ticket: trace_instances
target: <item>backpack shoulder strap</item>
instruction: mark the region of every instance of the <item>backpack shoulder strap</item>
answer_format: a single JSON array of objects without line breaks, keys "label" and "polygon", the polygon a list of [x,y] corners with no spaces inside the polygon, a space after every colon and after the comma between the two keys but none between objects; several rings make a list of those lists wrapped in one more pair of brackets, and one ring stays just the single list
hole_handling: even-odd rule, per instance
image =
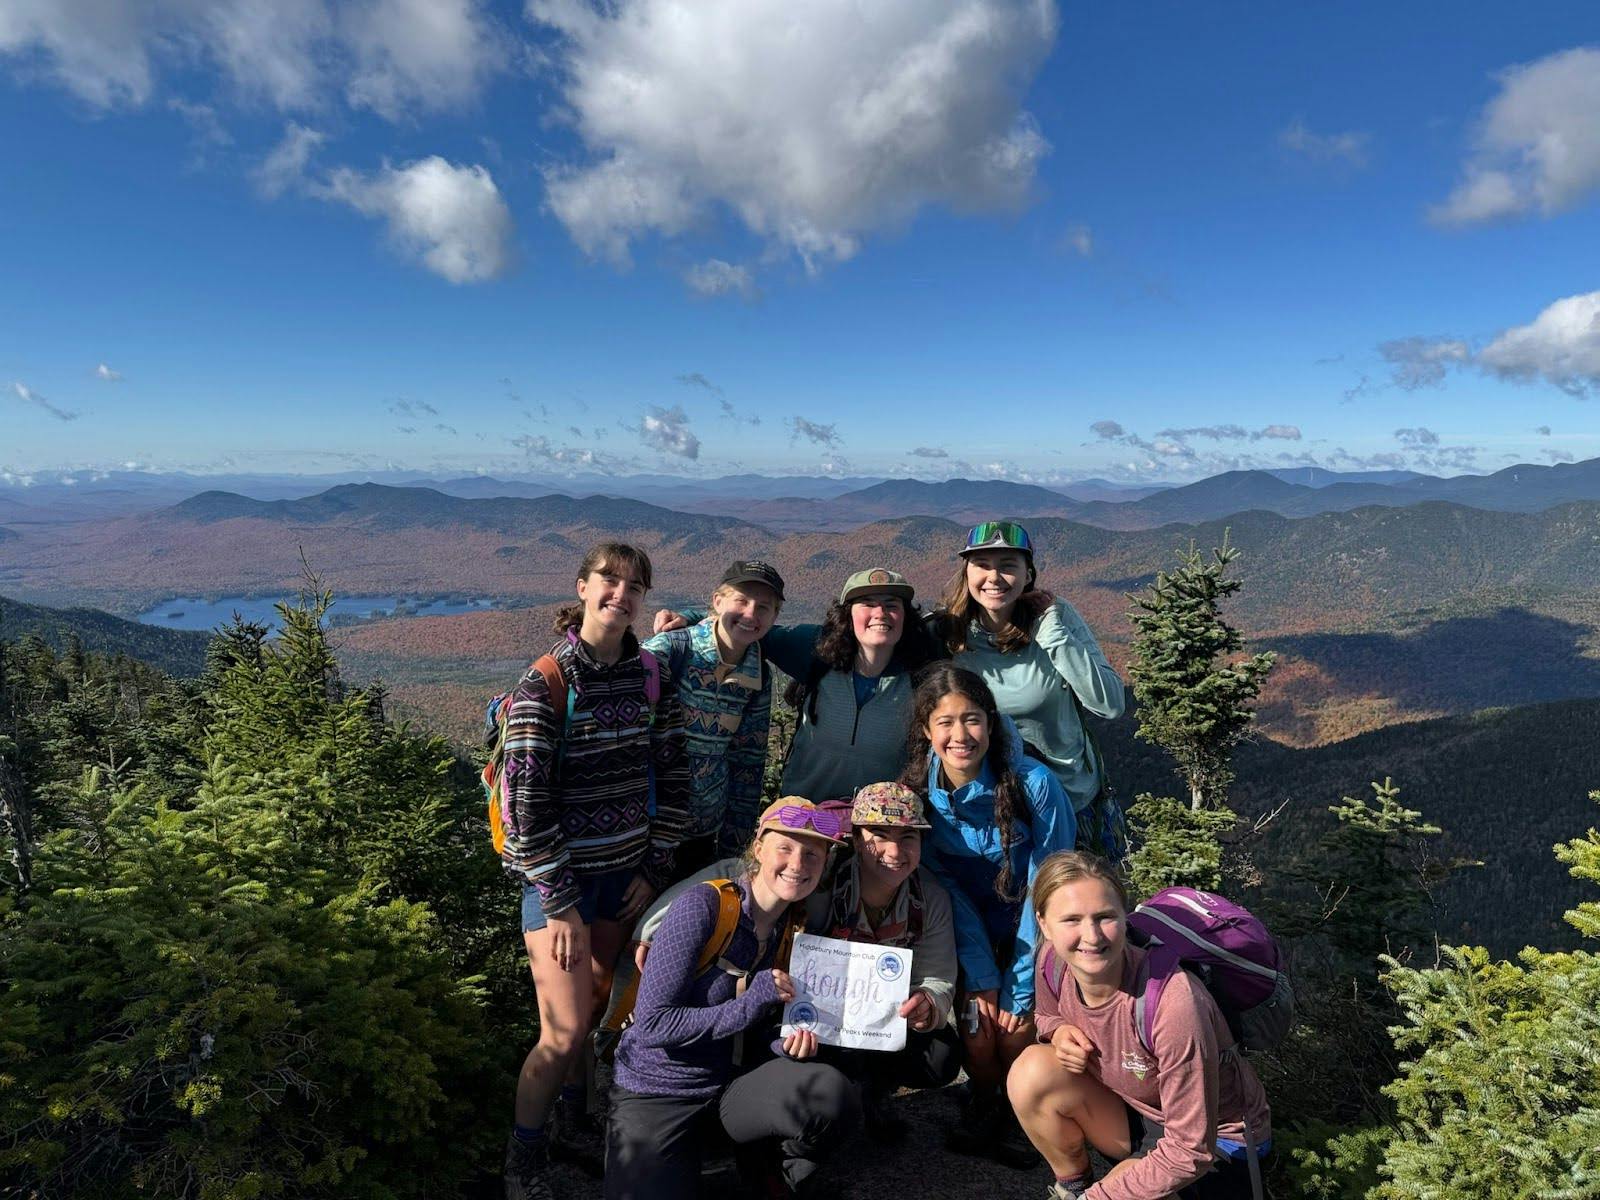
[{"label": "backpack shoulder strap", "polygon": [[564,714],[563,733],[565,729],[565,718],[570,718],[571,690],[562,671],[558,660],[551,654],[546,653],[533,663],[531,669],[537,671],[545,682],[552,706],[559,713]]},{"label": "backpack shoulder strap", "polygon": [[718,962],[726,952],[738,924],[742,902],[742,894],[736,883],[728,879],[705,880],[705,885],[716,889],[718,896],[718,910],[711,936],[703,946],[697,963],[695,975],[700,975]]},{"label": "backpack shoulder strap", "polygon": [[779,969],[788,970],[794,940],[796,935],[804,930],[805,920],[804,904],[796,904],[791,906],[784,923],[774,960],[774,966]]},{"label": "backpack shoulder strap", "polygon": [[1134,1022],[1140,1042],[1148,1052],[1154,1053],[1154,1024],[1159,1003],[1165,987],[1174,973],[1183,969],[1182,961],[1171,949],[1152,942],[1137,970],[1134,988]]},{"label": "backpack shoulder strap", "polygon": [[644,675],[646,699],[652,711],[659,702],[661,694],[661,666],[660,661],[653,652],[641,646],[639,652]]}]

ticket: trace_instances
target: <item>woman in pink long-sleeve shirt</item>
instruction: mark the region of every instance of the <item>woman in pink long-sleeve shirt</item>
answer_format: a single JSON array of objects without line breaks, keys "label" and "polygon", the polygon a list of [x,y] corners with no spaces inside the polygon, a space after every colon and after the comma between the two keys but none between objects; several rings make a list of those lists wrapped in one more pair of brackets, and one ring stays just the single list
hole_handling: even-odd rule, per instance
[{"label": "woman in pink long-sleeve shirt", "polygon": [[[1056,959],[1067,967],[1056,996],[1039,960],[1035,1016],[1040,1043],[1026,1050],[1010,1070],[1007,1085],[1018,1119],[1056,1174],[1055,1196],[1062,1200],[1155,1200],[1175,1194],[1199,1200],[1252,1196],[1247,1144],[1253,1138],[1258,1155],[1270,1148],[1270,1112],[1259,1079],[1234,1048],[1234,1040],[1211,994],[1185,971],[1176,972],[1161,994],[1150,1049],[1143,1045],[1133,1017],[1143,950],[1126,941],[1126,895],[1112,867],[1092,855],[1060,852],[1042,863],[1034,884],[1034,911]],[[1118,1163],[1097,1183],[1089,1179],[1089,1144]]]}]

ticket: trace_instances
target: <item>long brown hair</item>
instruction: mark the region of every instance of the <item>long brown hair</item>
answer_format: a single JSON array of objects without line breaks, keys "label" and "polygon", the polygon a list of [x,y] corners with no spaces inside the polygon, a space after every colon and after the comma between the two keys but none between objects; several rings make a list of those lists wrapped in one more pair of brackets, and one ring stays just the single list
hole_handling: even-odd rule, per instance
[{"label": "long brown hair", "polygon": [[[618,571],[625,568],[647,591],[652,585],[652,566],[648,555],[641,549],[625,543],[608,541],[599,543],[591,547],[583,558],[576,576],[576,581],[581,581],[597,571]],[[566,605],[559,609],[553,622],[553,631],[562,634],[581,628],[584,611],[583,603],[579,602]]]},{"label": "long brown hair", "polygon": [[947,694],[960,694],[984,711],[990,739],[985,757],[996,776],[994,818],[1001,840],[1002,862],[995,883],[996,894],[1005,901],[1021,900],[1011,866],[1010,850],[1016,839],[1015,822],[1028,823],[1030,811],[1022,782],[1011,765],[1014,751],[1011,734],[1000,716],[992,691],[979,675],[942,660],[927,669],[916,690],[903,782],[926,798],[928,787],[928,760],[933,748],[927,730],[933,712]]},{"label": "long brown hair", "polygon": [[[860,649],[853,627],[849,603],[834,601],[828,609],[815,644],[813,667],[806,677],[791,680],[783,698],[796,712],[804,707],[813,723],[817,721],[816,700],[819,682],[830,671],[852,672]],[[915,602],[901,599],[904,611],[901,635],[891,654],[890,669],[903,672],[915,672],[939,654],[936,644],[925,628],[923,615]]]},{"label": "long brown hair", "polygon": [[1109,886],[1118,898],[1124,913],[1130,910],[1125,882],[1109,861],[1095,854],[1076,851],[1059,851],[1047,857],[1036,872],[1032,893],[1035,916],[1042,921],[1046,904],[1055,891],[1068,884],[1086,878],[1099,880]]},{"label": "long brown hair", "polygon": [[[960,566],[941,594],[937,625],[939,634],[951,655],[967,650],[971,623],[977,619],[979,606],[971,596],[967,581],[967,560],[963,558]],[[996,645],[1002,654],[1010,654],[1021,650],[1028,645],[1039,619],[1055,600],[1053,593],[1030,586],[1016,601],[1009,623],[995,636]]]}]

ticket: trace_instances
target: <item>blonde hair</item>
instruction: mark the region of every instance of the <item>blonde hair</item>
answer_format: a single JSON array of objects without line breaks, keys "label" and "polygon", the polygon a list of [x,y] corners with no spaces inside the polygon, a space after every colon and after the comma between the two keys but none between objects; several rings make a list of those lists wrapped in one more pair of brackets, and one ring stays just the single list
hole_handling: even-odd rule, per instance
[{"label": "blonde hair", "polygon": [[1047,903],[1055,891],[1068,884],[1084,879],[1096,879],[1106,884],[1116,895],[1125,914],[1129,909],[1128,895],[1124,881],[1110,862],[1094,854],[1076,851],[1062,851],[1049,855],[1038,868],[1032,888],[1033,905],[1036,918],[1042,920]]}]

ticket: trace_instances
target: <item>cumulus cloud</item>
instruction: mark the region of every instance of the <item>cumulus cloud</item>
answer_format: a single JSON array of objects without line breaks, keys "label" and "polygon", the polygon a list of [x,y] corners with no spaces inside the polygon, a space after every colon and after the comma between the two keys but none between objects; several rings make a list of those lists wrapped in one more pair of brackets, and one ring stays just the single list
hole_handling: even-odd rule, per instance
[{"label": "cumulus cloud", "polygon": [[752,273],[744,266],[731,264],[720,259],[713,258],[690,267],[684,274],[684,281],[692,291],[701,296],[714,297],[735,294],[747,300],[754,299],[758,293]]},{"label": "cumulus cloud", "polygon": [[1309,129],[1302,119],[1297,118],[1279,133],[1278,142],[1281,147],[1319,163],[1344,163],[1357,168],[1366,166],[1369,135],[1364,132],[1350,131],[1328,134],[1318,134]]},{"label": "cumulus cloud", "polygon": [[267,198],[275,198],[291,188],[300,186],[304,181],[305,172],[313,153],[327,140],[324,133],[292,121],[286,124],[283,138],[254,171],[252,176],[260,193]]},{"label": "cumulus cloud", "polygon": [[1119,423],[1113,420],[1101,420],[1093,423],[1090,428],[1098,437],[1104,440],[1112,440],[1120,438],[1125,435],[1124,427]]},{"label": "cumulus cloud", "polygon": [[929,459],[945,459],[949,457],[948,451],[942,448],[920,446],[908,451],[908,455]]},{"label": "cumulus cloud", "polygon": [[1251,440],[1269,439],[1299,441],[1302,437],[1302,432],[1298,426],[1285,424],[1270,424],[1251,434]]},{"label": "cumulus cloud", "polygon": [[1248,440],[1254,442],[1265,439],[1298,441],[1303,437],[1298,426],[1283,424],[1271,424],[1257,430],[1249,430],[1237,424],[1224,424],[1159,430],[1156,436],[1173,444],[1186,442],[1195,437],[1218,441],[1231,440]]},{"label": "cumulus cloud", "polygon": [[0,55],[14,55],[28,73],[45,75],[93,107],[141,106],[155,95],[162,70],[189,71],[198,63],[216,70],[232,92],[287,112],[318,109],[342,89],[349,103],[397,121],[414,111],[458,107],[475,97],[488,79],[508,64],[506,38],[478,0],[360,0],[336,4],[331,0],[209,0],[145,0],[141,3],[61,3],[56,0],[13,0],[0,15]]},{"label": "cumulus cloud", "polygon": [[12,389],[16,397],[24,403],[40,408],[51,416],[62,421],[71,421],[78,418],[79,413],[60,408],[21,382],[12,382]]},{"label": "cumulus cloud", "polygon": [[836,430],[836,425],[815,423],[800,415],[795,415],[786,422],[791,430],[791,443],[798,442],[802,437],[812,442],[832,447],[839,445],[842,441]]},{"label": "cumulus cloud", "polygon": [[1559,299],[1540,312],[1532,322],[1503,331],[1478,353],[1477,362],[1481,369],[1501,378],[1524,381],[1541,378],[1573,396],[1585,396],[1600,380],[1600,291]]},{"label": "cumulus cloud", "polygon": [[123,377],[122,373],[111,368],[105,362],[98,364],[94,372],[97,378],[103,381],[112,382],[122,381]]},{"label": "cumulus cloud", "polygon": [[1450,367],[1467,364],[1471,359],[1471,351],[1465,342],[1446,338],[1413,336],[1384,342],[1378,348],[1380,356],[1389,364],[1393,383],[1406,391],[1441,386]]},{"label": "cumulus cloud", "polygon": [[1439,224],[1459,226],[1520,216],[1533,211],[1547,216],[1569,209],[1600,186],[1600,48],[1583,47],[1556,52],[1534,62],[1511,67],[1498,74],[1499,91],[1484,109],[1459,183],[1444,202],[1430,210],[1430,217]]},{"label": "cumulus cloud", "polygon": [[387,165],[371,175],[340,167],[312,192],[321,198],[344,203],[365,215],[385,219],[390,237],[404,252],[419,259],[426,268],[454,284],[482,282],[503,274],[511,267],[513,226],[509,210],[488,170],[480,165],[457,166],[438,156],[432,156],[398,167]]},{"label": "cumulus cloud", "polygon": [[970,211],[1015,207],[1027,199],[1037,164],[1050,148],[1019,101],[1055,40],[1058,18],[1053,0],[922,0],[921,4],[861,5],[852,0],[815,0],[799,7],[779,0],[711,0],[687,6],[671,0],[627,0],[597,8],[578,0],[529,0],[528,13],[560,33],[564,96],[591,160],[547,171],[549,207],[584,252],[625,264],[632,241],[646,234],[676,235],[709,211],[726,211],[759,237],[798,254],[810,270],[854,255],[866,234],[903,223],[929,203]]},{"label": "cumulus cloud", "polygon": [[689,419],[682,407],[676,405],[670,409],[651,406],[642,419],[639,431],[641,440],[645,445],[662,453],[672,454],[691,459],[698,459],[701,441],[689,430]]},{"label": "cumulus cloud", "polygon": [[527,458],[545,460],[555,465],[567,468],[582,468],[611,473],[630,465],[633,461],[593,450],[556,446],[544,435],[522,435],[510,441],[512,446],[523,451]]}]

